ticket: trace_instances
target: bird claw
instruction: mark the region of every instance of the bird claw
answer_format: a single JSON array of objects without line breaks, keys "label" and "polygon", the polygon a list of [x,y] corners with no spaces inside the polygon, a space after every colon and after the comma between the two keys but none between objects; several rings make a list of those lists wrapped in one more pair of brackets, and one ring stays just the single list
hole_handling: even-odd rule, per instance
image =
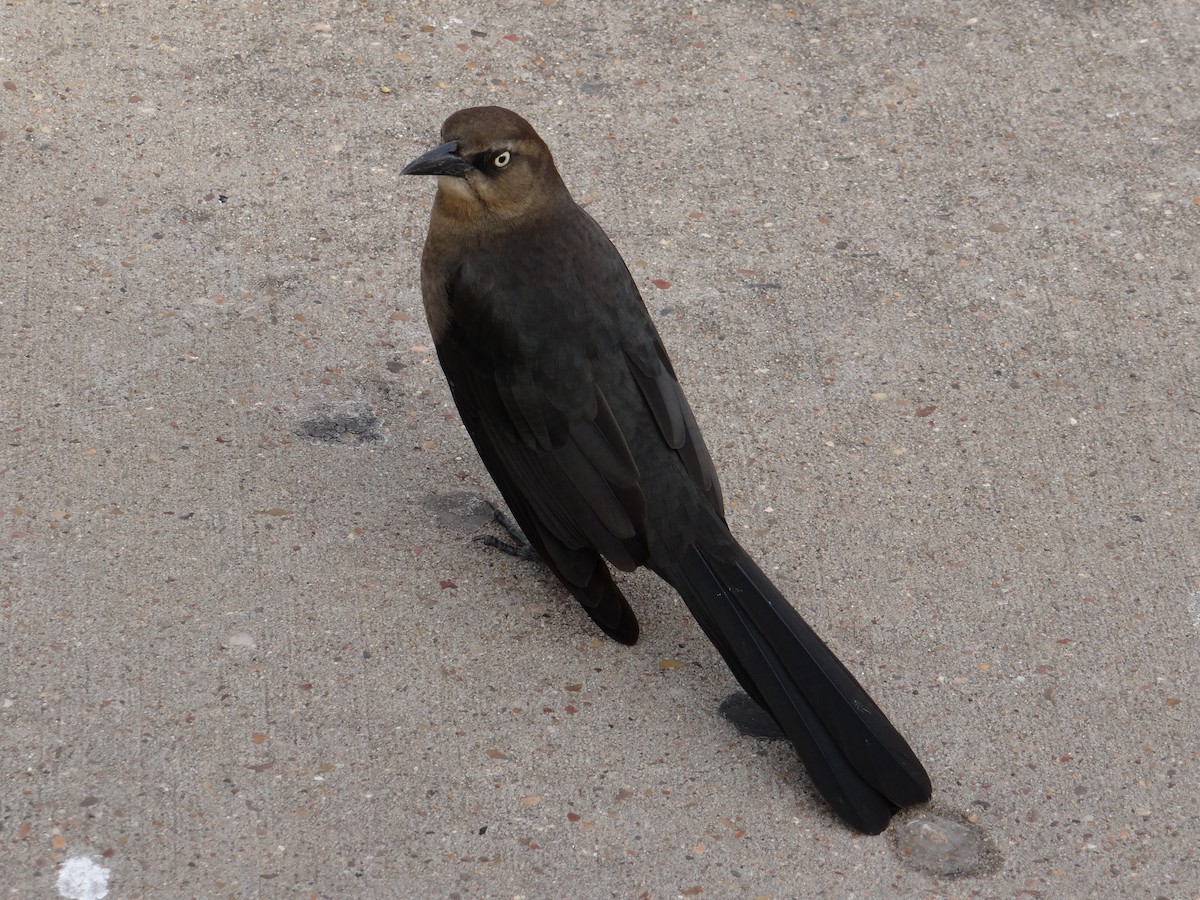
[{"label": "bird claw", "polygon": [[503,541],[492,535],[474,535],[470,540],[496,549],[522,560],[535,562],[540,561],[540,557],[534,549],[527,543],[519,545]]},{"label": "bird claw", "polygon": [[492,535],[482,534],[473,536],[470,540],[493,548],[522,560],[535,562],[540,561],[540,557],[516,522],[507,513],[489,501],[487,505],[491,508],[495,522],[512,538],[512,542],[507,542]]}]

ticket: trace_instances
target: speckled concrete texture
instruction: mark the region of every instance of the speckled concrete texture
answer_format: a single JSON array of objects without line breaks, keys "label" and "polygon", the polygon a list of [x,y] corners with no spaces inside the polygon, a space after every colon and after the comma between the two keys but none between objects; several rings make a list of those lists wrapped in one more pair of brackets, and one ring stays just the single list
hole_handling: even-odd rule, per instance
[{"label": "speckled concrete texture", "polygon": [[[0,887],[14,897],[102,896],[90,873],[105,870],[109,897],[1184,897],[1200,895],[1200,558],[1197,285],[1200,266],[1200,14],[1196,2],[669,4],[553,2],[12,2],[0,8],[0,327],[4,377],[0,504]],[[497,498],[454,412],[422,319],[416,271],[434,184],[397,176],[455,109],[489,102],[519,110],[551,144],[567,183],[624,253],[677,365],[722,474],[732,527],[911,740],[935,778],[935,801],[879,839],[850,834],[816,798],[790,748],[738,736],[715,710],[734,682],[676,596],[647,573],[623,579],[645,632],[634,649],[607,642],[543,570],[468,540],[487,521],[463,494]],[[964,832],[980,848],[953,879],[911,848],[912,834]]]}]

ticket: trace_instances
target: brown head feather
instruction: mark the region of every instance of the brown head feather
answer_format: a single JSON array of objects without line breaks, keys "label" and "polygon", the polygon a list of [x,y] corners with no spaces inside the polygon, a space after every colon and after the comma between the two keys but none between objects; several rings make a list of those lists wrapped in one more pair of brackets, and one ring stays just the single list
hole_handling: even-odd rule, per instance
[{"label": "brown head feather", "polygon": [[512,221],[541,213],[547,206],[568,196],[549,149],[530,124],[515,112],[496,106],[467,108],[452,114],[441,127],[442,142],[457,142],[459,156],[474,163],[474,167],[463,177],[440,177],[433,219],[442,219],[442,226],[460,239],[489,230],[495,219]]}]

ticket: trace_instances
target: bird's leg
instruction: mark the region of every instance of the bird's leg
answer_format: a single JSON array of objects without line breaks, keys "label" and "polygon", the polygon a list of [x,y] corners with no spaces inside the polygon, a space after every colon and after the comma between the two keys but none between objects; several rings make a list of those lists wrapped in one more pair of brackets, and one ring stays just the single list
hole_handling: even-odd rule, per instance
[{"label": "bird's leg", "polygon": [[495,522],[510,536],[512,542],[506,542],[492,535],[483,534],[472,537],[472,541],[481,543],[522,560],[531,561],[540,561],[540,557],[516,522],[505,512],[499,507],[485,500],[492,510]]},{"label": "bird's leg", "polygon": [[785,734],[771,714],[748,694],[739,690],[728,695],[719,705],[719,711],[741,735],[755,738],[771,740],[787,738]]}]

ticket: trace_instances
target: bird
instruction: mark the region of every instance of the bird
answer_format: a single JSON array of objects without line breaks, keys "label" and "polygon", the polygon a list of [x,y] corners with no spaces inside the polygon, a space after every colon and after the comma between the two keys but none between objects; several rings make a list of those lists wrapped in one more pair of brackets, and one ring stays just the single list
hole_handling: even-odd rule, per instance
[{"label": "bird", "polygon": [[574,201],[546,143],[524,117],[500,106],[462,108],[444,120],[438,144],[403,167],[403,175],[437,176],[437,187],[420,265],[421,296],[433,343],[462,422],[527,541],[601,630],[620,643],[633,644],[639,637],[639,621],[609,570],[650,569],[675,589],[746,693],[770,715],[795,748],[818,793],[846,823],[863,834],[880,834],[897,811],[930,800],[932,782],[914,751],[858,682],[735,539],[728,526],[716,468],[657,330],[623,258],[596,220]]}]

